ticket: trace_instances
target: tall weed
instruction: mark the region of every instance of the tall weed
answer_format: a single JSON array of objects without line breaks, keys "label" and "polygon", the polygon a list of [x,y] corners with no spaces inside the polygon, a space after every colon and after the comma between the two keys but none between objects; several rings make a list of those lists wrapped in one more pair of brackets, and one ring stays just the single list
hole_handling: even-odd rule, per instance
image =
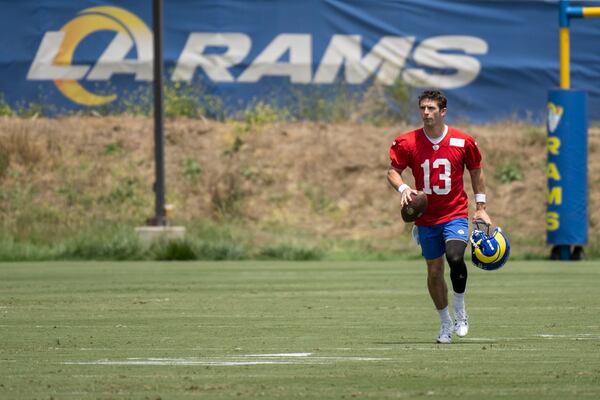
[{"label": "tall weed", "polygon": [[11,238],[0,239],[0,262],[40,261],[52,260],[60,257],[60,251],[57,247],[26,242],[17,241]]},{"label": "tall weed", "polygon": [[0,95],[0,117],[7,116],[11,116],[15,114],[9,104],[5,101],[4,96],[1,92]]},{"label": "tall weed", "polygon": [[192,238],[187,238],[182,240],[164,241],[155,242],[152,246],[149,252],[152,259],[165,261],[176,260],[182,261],[189,260],[205,260],[209,261],[232,260],[239,260],[247,258],[247,253],[243,245],[231,242],[217,242],[205,241]]},{"label": "tall weed", "polygon": [[57,257],[64,259],[93,260],[135,260],[144,259],[144,248],[140,240],[133,230],[126,227],[120,227],[102,232],[83,232],[79,235],[67,240],[62,251]]},{"label": "tall weed", "polygon": [[0,182],[7,175],[10,165],[10,153],[6,147],[5,147],[1,141],[0,142]]},{"label": "tall weed", "polygon": [[292,243],[285,243],[266,247],[259,250],[257,257],[259,259],[290,260],[288,261],[299,261],[322,260],[325,254],[323,250],[316,247],[310,247]]},{"label": "tall weed", "polygon": [[521,167],[519,163],[511,161],[505,161],[500,167],[495,174],[495,178],[499,181],[504,184],[510,183],[516,181],[521,181],[525,178]]},{"label": "tall weed", "polygon": [[22,124],[11,124],[4,127],[7,134],[3,136],[0,146],[0,152],[9,160],[13,159],[25,167],[32,168],[42,160],[44,151],[38,141],[33,137],[32,132],[36,127],[34,126],[31,130]]},{"label": "tall weed", "polygon": [[241,183],[241,175],[236,171],[227,170],[217,175],[209,182],[208,188],[210,195],[210,200],[214,215],[219,218],[231,218],[240,217],[243,213],[243,205],[244,195]]},{"label": "tall weed", "polygon": [[193,243],[190,240],[182,240],[160,241],[153,244],[151,249],[152,257],[153,259],[163,261],[175,261],[196,260],[197,258]]}]

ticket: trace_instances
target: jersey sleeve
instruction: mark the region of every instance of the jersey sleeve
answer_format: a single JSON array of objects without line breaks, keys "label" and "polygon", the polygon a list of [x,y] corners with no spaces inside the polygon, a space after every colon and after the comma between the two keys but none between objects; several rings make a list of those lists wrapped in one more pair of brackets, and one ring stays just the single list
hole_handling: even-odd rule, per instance
[{"label": "jersey sleeve", "polygon": [[468,170],[480,169],[482,166],[482,157],[478,146],[476,141],[472,138],[468,138],[466,141],[465,152],[465,164]]},{"label": "jersey sleeve", "polygon": [[390,154],[391,166],[397,169],[402,170],[406,169],[409,164],[409,154],[406,141],[403,138],[399,137],[394,140],[394,141],[390,149]]}]

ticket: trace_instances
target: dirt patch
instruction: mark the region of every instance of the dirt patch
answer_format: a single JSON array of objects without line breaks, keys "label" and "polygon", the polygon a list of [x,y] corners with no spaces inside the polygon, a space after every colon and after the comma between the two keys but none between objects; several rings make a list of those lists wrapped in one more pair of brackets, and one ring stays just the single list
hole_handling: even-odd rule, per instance
[{"label": "dirt patch", "polygon": [[[166,122],[166,149],[167,202],[175,204],[174,223],[187,225],[208,219],[219,222],[238,222],[250,230],[255,242],[281,239],[288,235],[299,235],[312,240],[333,239],[366,241],[374,248],[386,249],[405,246],[409,227],[400,220],[399,197],[386,183],[389,146],[396,135],[411,128],[407,126],[383,127],[356,124],[280,123],[258,126],[191,119],[178,119]],[[154,212],[153,124],[151,119],[131,117],[71,117],[67,118],[28,120],[5,117],[0,128],[0,209],[4,233],[18,238],[31,234],[22,224],[46,224],[57,229],[70,230],[100,220],[140,225]],[[544,128],[517,122],[477,126],[456,126],[477,138],[483,153],[488,191],[488,210],[493,221],[508,231],[519,252],[545,254],[546,133]],[[600,185],[600,129],[592,128],[589,137],[590,232],[595,232],[600,220],[598,189]],[[468,194],[473,195],[467,181]]]}]

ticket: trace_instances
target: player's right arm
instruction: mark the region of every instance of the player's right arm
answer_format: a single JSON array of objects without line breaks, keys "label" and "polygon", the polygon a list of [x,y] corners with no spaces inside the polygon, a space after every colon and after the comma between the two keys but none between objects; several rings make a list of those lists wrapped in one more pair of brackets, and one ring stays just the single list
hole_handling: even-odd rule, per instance
[{"label": "player's right arm", "polygon": [[[404,182],[401,175],[403,170],[397,169],[393,167],[389,167],[387,175],[387,179],[390,185],[397,191],[401,194],[401,207],[409,203],[412,197],[413,192],[415,194],[418,192],[407,185]],[[401,185],[405,185],[404,187]]]},{"label": "player's right arm", "polygon": [[387,180],[393,188],[401,194],[401,206],[408,204],[411,200],[412,193],[418,193],[403,182],[401,173],[408,167],[407,157],[409,152],[407,144],[407,138],[406,134],[400,136],[395,139],[390,149],[390,156],[391,164],[387,176]]}]

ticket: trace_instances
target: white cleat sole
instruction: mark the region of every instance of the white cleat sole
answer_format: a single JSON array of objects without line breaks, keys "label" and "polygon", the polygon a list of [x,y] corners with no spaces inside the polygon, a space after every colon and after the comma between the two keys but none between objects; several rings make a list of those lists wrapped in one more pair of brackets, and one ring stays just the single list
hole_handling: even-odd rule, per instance
[{"label": "white cleat sole", "polygon": [[465,312],[464,311],[460,312],[455,312],[456,318],[454,323],[453,330],[455,334],[459,337],[465,337],[468,333],[469,329],[468,318]]},{"label": "white cleat sole", "polygon": [[453,325],[451,324],[445,324],[440,327],[440,331],[438,336],[437,339],[437,343],[442,344],[450,344],[452,339]]},{"label": "white cleat sole", "polygon": [[456,328],[455,332],[458,337],[465,337],[468,333],[468,327],[462,327],[457,329]]}]

